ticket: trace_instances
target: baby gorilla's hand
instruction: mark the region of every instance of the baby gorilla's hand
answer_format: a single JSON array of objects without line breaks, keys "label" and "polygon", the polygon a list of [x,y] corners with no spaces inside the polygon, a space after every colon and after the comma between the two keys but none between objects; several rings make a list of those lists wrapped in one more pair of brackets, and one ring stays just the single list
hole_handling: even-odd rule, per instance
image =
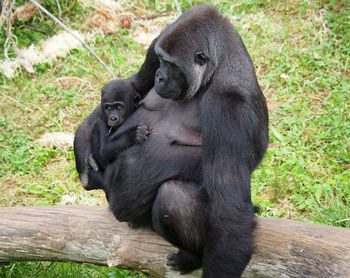
[{"label": "baby gorilla's hand", "polygon": [[136,143],[139,144],[140,144],[147,140],[147,138],[151,133],[151,131],[148,126],[144,125],[138,125],[136,129]]}]

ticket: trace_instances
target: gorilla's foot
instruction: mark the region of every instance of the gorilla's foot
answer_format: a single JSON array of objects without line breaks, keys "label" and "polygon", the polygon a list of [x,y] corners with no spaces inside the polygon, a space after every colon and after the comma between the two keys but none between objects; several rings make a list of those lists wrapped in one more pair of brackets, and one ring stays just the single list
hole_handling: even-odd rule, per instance
[{"label": "gorilla's foot", "polygon": [[195,255],[184,250],[179,249],[178,253],[174,253],[168,256],[167,258],[168,260],[167,264],[169,267],[170,265],[172,270],[180,271],[181,274],[186,274],[191,272],[201,267],[202,265],[202,259],[199,257]]}]

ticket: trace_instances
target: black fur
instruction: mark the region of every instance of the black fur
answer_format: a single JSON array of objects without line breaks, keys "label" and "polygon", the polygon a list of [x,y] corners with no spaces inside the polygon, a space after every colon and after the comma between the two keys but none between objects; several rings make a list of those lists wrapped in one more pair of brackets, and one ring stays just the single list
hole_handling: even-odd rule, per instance
[{"label": "black fur", "polygon": [[[143,124],[150,128],[151,134],[143,144],[133,146],[122,152],[114,162],[107,167],[105,174],[105,190],[110,207],[117,219],[130,222],[134,226],[150,225],[166,239],[180,248],[180,252],[169,259],[169,265],[182,272],[189,272],[203,264],[203,277],[239,277],[250,260],[254,245],[252,234],[255,226],[254,215],[256,208],[251,202],[250,183],[251,175],[266,151],[268,139],[268,118],[266,102],[258,83],[250,57],[240,37],[231,24],[211,7],[200,5],[186,12],[174,23],[166,28],[152,44],[140,71],[130,78],[138,92],[144,98],[143,106],[133,113],[113,136],[118,136],[133,126]],[[90,122],[100,112],[98,107],[84,122]]]},{"label": "black fur", "polygon": [[[105,168],[113,161],[121,151],[129,147],[137,142],[143,141],[147,131],[144,127],[138,126],[130,129],[112,140],[112,136],[116,131],[134,111],[140,99],[139,95],[131,82],[127,80],[114,80],[103,87],[101,97],[101,104],[98,110],[102,109],[96,122],[90,125],[84,125],[84,122],[78,129],[74,144],[76,157],[76,165],[82,182],[85,189],[89,190],[94,189],[102,189],[103,185]],[[86,148],[90,154],[88,159],[81,159],[81,151]],[[79,135],[78,134],[91,132],[90,140],[83,140]]]}]

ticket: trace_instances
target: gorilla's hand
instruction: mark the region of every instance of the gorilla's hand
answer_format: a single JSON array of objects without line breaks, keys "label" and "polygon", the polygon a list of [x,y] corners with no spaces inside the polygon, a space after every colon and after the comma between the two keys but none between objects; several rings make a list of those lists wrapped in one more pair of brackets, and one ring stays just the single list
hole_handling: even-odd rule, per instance
[{"label": "gorilla's hand", "polygon": [[149,127],[145,125],[138,125],[136,129],[136,139],[135,139],[137,144],[140,144],[147,140],[148,137],[151,133],[151,131]]}]

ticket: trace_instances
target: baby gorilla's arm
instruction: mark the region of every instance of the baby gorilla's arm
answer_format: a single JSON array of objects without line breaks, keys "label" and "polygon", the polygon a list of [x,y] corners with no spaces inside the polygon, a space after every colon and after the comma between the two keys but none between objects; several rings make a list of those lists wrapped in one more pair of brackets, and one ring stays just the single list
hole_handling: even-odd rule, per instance
[{"label": "baby gorilla's arm", "polygon": [[113,135],[109,136],[105,136],[105,140],[101,143],[100,155],[109,163],[115,160],[118,155],[124,150],[130,147],[135,144],[140,144],[144,142],[147,138],[149,136],[150,132],[148,127],[144,125],[139,125],[128,130],[116,138],[113,138]]}]

